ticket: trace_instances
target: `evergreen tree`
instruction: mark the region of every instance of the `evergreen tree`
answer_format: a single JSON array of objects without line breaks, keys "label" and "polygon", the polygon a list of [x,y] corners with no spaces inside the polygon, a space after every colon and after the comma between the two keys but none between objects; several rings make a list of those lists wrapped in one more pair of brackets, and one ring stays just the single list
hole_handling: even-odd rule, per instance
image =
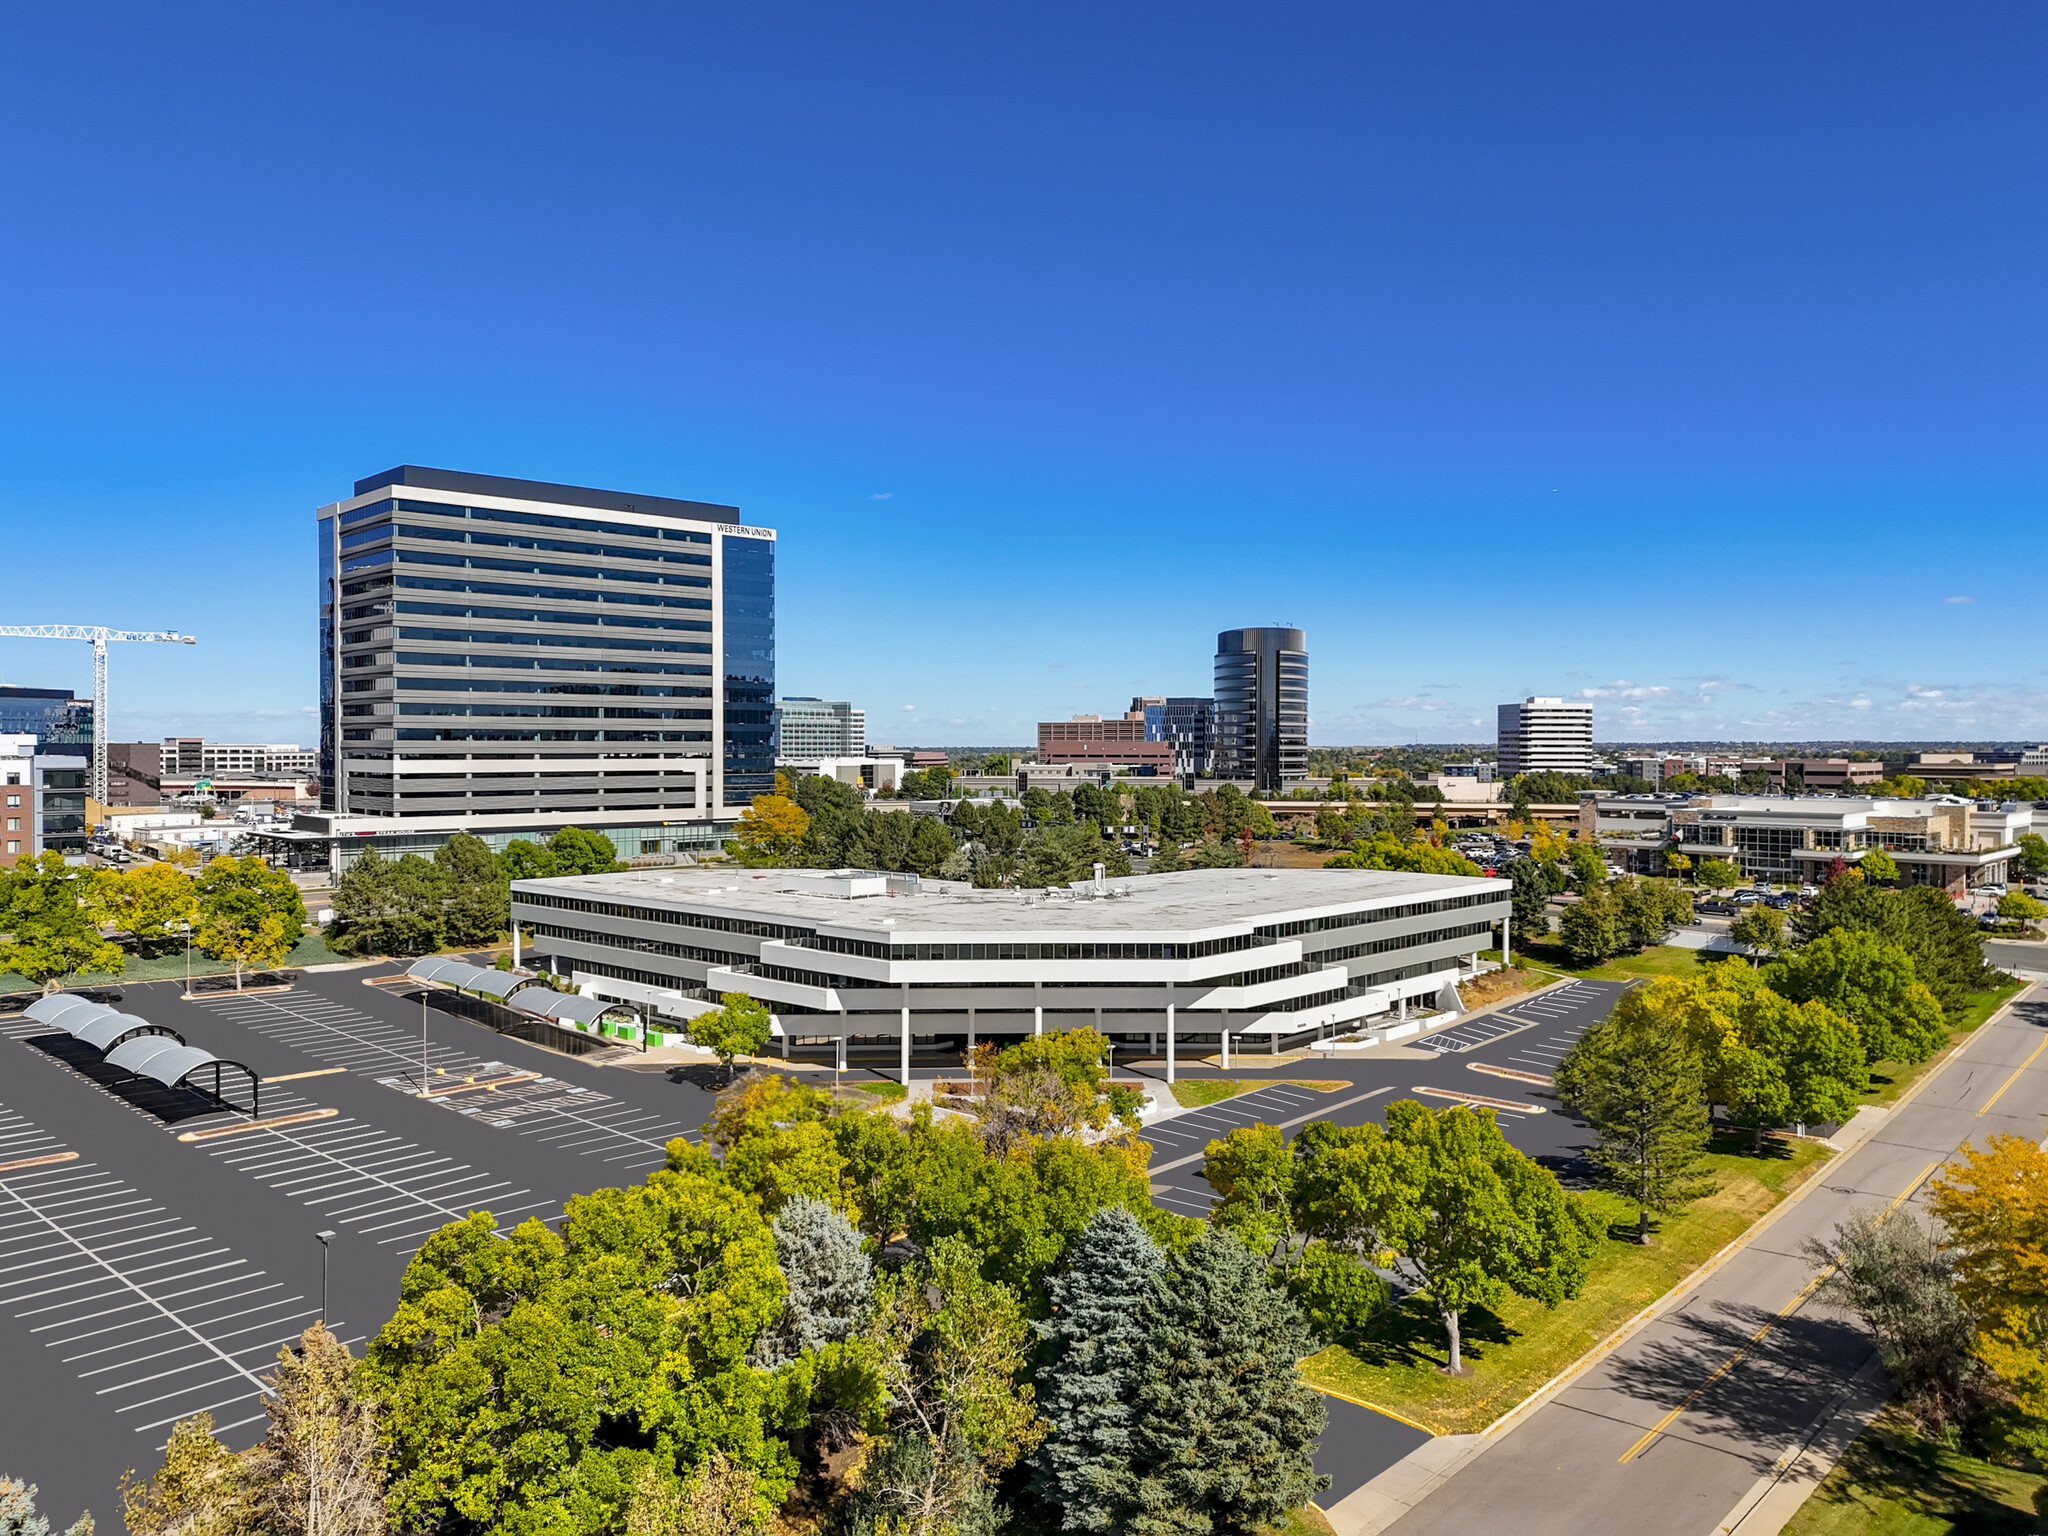
[{"label": "evergreen tree", "polygon": [[433,862],[440,871],[446,891],[446,934],[449,941],[461,945],[487,945],[496,943],[509,929],[509,886],[495,855],[479,837],[459,832],[436,850]]},{"label": "evergreen tree", "polygon": [[1048,1347],[1037,1377],[1041,1411],[1053,1430],[1034,1458],[1032,1487],[1049,1508],[1060,1510],[1062,1527],[1071,1533],[1114,1530],[1134,1502],[1134,1372],[1145,1334],[1138,1319],[1165,1258],[1131,1211],[1113,1205],[1097,1211],[1073,1246],[1066,1273],[1046,1280],[1054,1311],[1050,1320],[1034,1325]]},{"label": "evergreen tree", "polygon": [[437,865],[413,853],[389,861],[370,848],[357,858],[337,881],[333,906],[336,916],[334,946],[353,953],[400,956],[431,954],[443,944],[447,921],[442,901],[447,888]]},{"label": "evergreen tree", "polygon": [[757,1340],[749,1363],[770,1371],[802,1354],[849,1338],[868,1309],[872,1293],[873,1263],[863,1248],[861,1236],[844,1214],[820,1199],[800,1194],[785,1202],[772,1221],[777,1263],[787,1287],[783,1316]]},{"label": "evergreen tree", "polygon": [[1696,1049],[1679,1033],[1612,1019],[1583,1035],[1562,1061],[1555,1077],[1559,1088],[1593,1126],[1601,1139],[1590,1155],[1604,1185],[1639,1207],[1637,1243],[1647,1243],[1651,1213],[1670,1214],[1716,1187],[1696,1171],[1710,1132],[1703,1065]]},{"label": "evergreen tree", "polygon": [[[0,1473],[0,1536],[48,1536],[50,1526],[48,1518],[37,1511],[35,1501],[38,1488],[33,1484],[26,1484]],[[96,1523],[88,1510],[66,1530],[65,1536],[92,1536]]]},{"label": "evergreen tree", "polygon": [[1136,1461],[1138,1465],[1133,1511],[1122,1525],[1134,1536],[1181,1536],[1194,1531],[1248,1535],[1276,1526],[1328,1483],[1313,1472],[1313,1452],[1328,1415],[1320,1397],[1299,1375],[1296,1362],[1315,1347],[1295,1303],[1267,1281],[1266,1264],[1229,1233],[1210,1231],[1167,1261],[1138,1316],[1144,1333],[1135,1369]]}]

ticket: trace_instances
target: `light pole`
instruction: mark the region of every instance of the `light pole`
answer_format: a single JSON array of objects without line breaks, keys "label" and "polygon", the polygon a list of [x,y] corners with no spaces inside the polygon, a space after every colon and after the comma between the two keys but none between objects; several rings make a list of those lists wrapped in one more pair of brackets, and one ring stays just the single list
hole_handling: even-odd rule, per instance
[{"label": "light pole", "polygon": [[184,938],[186,981],[186,995],[190,995],[192,988],[190,965],[191,924],[188,920],[180,923]]},{"label": "light pole", "polygon": [[426,994],[423,986],[421,995],[422,1041],[422,1072],[420,1097],[428,1097],[430,1080],[428,1074],[428,1018]]},{"label": "light pole", "polygon": [[328,1309],[328,1268],[329,1244],[339,1234],[332,1230],[325,1230],[314,1233],[322,1248],[322,1303],[320,1320],[324,1328]]}]

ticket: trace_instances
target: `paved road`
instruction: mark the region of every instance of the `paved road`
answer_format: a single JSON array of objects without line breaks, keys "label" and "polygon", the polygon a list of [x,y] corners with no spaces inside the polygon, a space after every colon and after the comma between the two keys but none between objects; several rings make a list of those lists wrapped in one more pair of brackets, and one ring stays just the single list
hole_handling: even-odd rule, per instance
[{"label": "paved road", "polygon": [[1827,1234],[1852,1210],[1903,1203],[1916,1208],[1927,1177],[1961,1145],[1997,1131],[2041,1135],[2048,1104],[2048,989],[2034,988],[1995,1025],[1981,1029],[1911,1104],[1891,1116],[1871,1138],[1822,1174],[1827,1181],[1683,1301],[1489,1448],[1388,1529],[1398,1536],[1629,1536],[1642,1532],[1709,1533],[1806,1429],[1871,1353],[1868,1339],[1854,1323],[1806,1300],[1813,1273],[1799,1251],[1802,1238]]}]

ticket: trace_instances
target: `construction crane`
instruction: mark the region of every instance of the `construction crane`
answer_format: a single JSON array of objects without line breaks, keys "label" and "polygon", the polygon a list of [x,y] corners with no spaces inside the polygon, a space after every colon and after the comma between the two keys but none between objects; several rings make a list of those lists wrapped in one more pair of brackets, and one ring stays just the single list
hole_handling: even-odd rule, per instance
[{"label": "construction crane", "polygon": [[90,795],[104,806],[109,797],[108,728],[109,717],[107,643],[124,641],[196,644],[196,637],[175,632],[142,632],[117,630],[96,626],[56,625],[33,625],[25,626],[0,626],[0,636],[8,637],[83,640],[92,643],[94,658],[94,712]]}]

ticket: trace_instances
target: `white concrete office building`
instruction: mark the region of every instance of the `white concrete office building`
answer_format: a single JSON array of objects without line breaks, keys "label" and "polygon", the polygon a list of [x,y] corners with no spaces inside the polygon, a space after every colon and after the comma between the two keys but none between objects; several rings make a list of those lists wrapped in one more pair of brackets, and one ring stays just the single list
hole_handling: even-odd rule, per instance
[{"label": "white concrete office building", "polygon": [[512,916],[528,933],[535,963],[575,979],[592,993],[638,1004],[655,1017],[691,1018],[726,992],[745,992],[770,1005],[783,1043],[831,1047],[843,1065],[849,1040],[884,1047],[907,1082],[913,1043],[945,1050],[1083,1026],[1098,1028],[1119,1045],[1164,1055],[1170,1080],[1177,1051],[1265,1045],[1269,1050],[1352,1029],[1423,999],[1434,1001],[1506,938],[1510,885],[1503,880],[1379,871],[1209,870],[1080,884],[1060,891],[993,890],[862,871],[675,870],[515,881]]},{"label": "white concrete office building", "polygon": [[848,701],[789,696],[781,699],[774,713],[774,750],[777,763],[805,767],[827,759],[861,759],[867,755],[865,712]]},{"label": "white concrete office building", "polygon": [[1552,772],[1583,775],[1593,771],[1593,711],[1591,703],[1568,702],[1558,697],[1532,696],[1520,702],[1500,705],[1497,710],[1497,776],[1505,780],[1521,773]]}]

